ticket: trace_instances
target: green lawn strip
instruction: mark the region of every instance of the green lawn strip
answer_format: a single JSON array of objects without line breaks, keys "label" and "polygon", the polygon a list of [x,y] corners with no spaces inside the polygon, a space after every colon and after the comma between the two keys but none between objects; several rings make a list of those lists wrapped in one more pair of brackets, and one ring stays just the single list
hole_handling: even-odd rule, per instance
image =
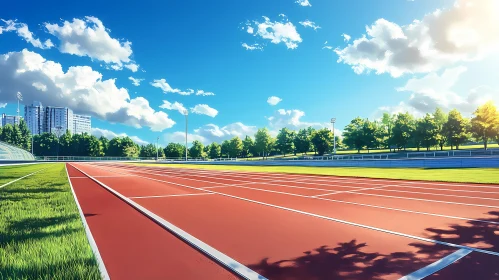
[{"label": "green lawn strip", "polygon": [[301,174],[326,175],[356,177],[390,179],[420,180],[429,181],[455,182],[470,183],[486,183],[499,184],[499,168],[467,168],[445,169],[402,168],[371,168],[349,167],[314,167],[292,166],[247,166],[225,165],[216,165],[176,164],[155,164],[133,163],[135,165],[145,165],[158,167],[189,168],[193,168],[209,170],[227,170],[257,172],[271,172]]},{"label": "green lawn strip", "polygon": [[[64,164],[43,165],[50,168],[0,189],[0,279],[100,279],[100,272],[85,233],[68,181]],[[14,169],[2,170],[2,175],[19,172]]]},{"label": "green lawn strip", "polygon": [[0,166],[0,186],[4,184],[19,178],[37,171],[46,167],[45,164],[32,164],[28,165],[20,165],[4,166]]}]

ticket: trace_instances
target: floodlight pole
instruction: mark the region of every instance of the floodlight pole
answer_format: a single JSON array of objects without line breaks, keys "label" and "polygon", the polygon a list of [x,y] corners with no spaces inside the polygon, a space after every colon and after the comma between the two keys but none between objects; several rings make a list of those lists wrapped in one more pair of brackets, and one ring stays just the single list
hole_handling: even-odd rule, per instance
[{"label": "floodlight pole", "polygon": [[184,111],[185,115],[186,122],[185,135],[185,160],[187,163],[188,159],[188,153],[187,149],[188,141],[188,111],[186,110]]},{"label": "floodlight pole", "polygon": [[158,160],[159,156],[159,135],[157,138],[157,143],[156,148],[157,152],[156,157],[156,162]]},{"label": "floodlight pole", "polygon": [[336,143],[335,130],[335,126],[336,118],[332,118],[331,121],[331,122],[333,125],[333,140],[334,144],[333,149],[333,154],[336,155]]}]

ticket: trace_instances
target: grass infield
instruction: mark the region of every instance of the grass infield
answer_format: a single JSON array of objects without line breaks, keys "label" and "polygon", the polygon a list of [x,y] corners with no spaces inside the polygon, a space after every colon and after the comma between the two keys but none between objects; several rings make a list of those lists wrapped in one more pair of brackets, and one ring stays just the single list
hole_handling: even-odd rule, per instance
[{"label": "grass infield", "polygon": [[86,236],[68,181],[64,164],[42,164],[23,166],[0,167],[0,185],[41,169],[48,168],[0,189],[0,279],[100,279],[100,272]]},{"label": "grass infield", "polygon": [[134,163],[132,165],[145,165],[159,167],[182,168],[193,168],[209,170],[226,170],[256,172],[267,172],[320,175],[342,176],[372,178],[387,179],[421,180],[426,181],[456,182],[467,183],[486,183],[499,184],[499,168],[467,168],[445,169],[402,168],[372,168],[350,167],[316,167],[294,166],[265,166],[221,165],[195,164],[156,164]]}]

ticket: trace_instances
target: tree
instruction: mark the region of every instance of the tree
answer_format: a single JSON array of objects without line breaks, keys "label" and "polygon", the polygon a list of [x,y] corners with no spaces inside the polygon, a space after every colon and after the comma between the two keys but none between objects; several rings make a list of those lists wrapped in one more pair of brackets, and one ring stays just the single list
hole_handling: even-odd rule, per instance
[{"label": "tree", "polygon": [[35,155],[40,156],[55,156],[57,153],[58,139],[56,135],[54,134],[48,133],[44,133],[40,135],[35,135],[34,140],[34,151]]},{"label": "tree", "polygon": [[416,128],[415,137],[418,142],[418,151],[419,149],[419,145],[421,145],[429,150],[433,146],[437,145],[438,141],[439,128],[433,116],[427,113],[424,118],[417,121]]},{"label": "tree", "polygon": [[381,126],[375,121],[372,122],[367,119],[363,121],[363,123],[361,136],[362,140],[361,143],[363,143],[367,149],[369,154],[370,149],[379,148],[382,142],[383,134],[382,126]]},{"label": "tree", "polygon": [[403,148],[405,150],[410,141],[413,136],[415,129],[415,122],[413,116],[407,112],[408,113],[399,113],[396,117],[392,131],[392,143],[397,146],[399,150]]},{"label": "tree", "polygon": [[199,158],[204,157],[203,152],[204,146],[200,141],[196,140],[194,140],[190,149],[189,148],[189,153],[192,158]]},{"label": "tree", "polygon": [[391,148],[392,142],[391,144],[392,135],[392,131],[394,124],[395,120],[395,116],[388,113],[384,113],[381,122],[383,126],[383,135],[382,140],[385,147],[385,148],[389,148],[391,153]]},{"label": "tree", "polygon": [[24,119],[21,119],[19,125],[20,134],[21,138],[20,139],[20,143],[18,143],[18,146],[25,150],[30,151],[31,147],[31,133]]},{"label": "tree", "polygon": [[266,127],[261,129],[258,129],[258,130],[255,135],[255,148],[257,152],[261,154],[264,159],[265,155],[270,153],[271,150],[273,145],[273,140]]},{"label": "tree", "polygon": [[295,135],[294,131],[292,131],[286,128],[282,128],[277,135],[275,144],[278,151],[285,156],[286,156],[286,154],[292,153],[294,150],[294,145],[293,141],[295,137]]},{"label": "tree", "polygon": [[240,138],[236,136],[237,137],[232,138],[229,143],[229,153],[230,157],[240,157],[241,154],[243,150],[243,144]]},{"label": "tree", "polygon": [[228,140],[224,140],[221,145],[221,156],[224,157],[229,157],[230,153],[230,142]]},{"label": "tree", "polygon": [[451,146],[451,150],[455,146],[457,150],[461,144],[465,143],[469,137],[469,135],[467,131],[470,125],[468,120],[462,117],[461,113],[457,110],[453,110],[449,113],[447,122],[443,126],[443,134]]},{"label": "tree", "polygon": [[221,147],[218,143],[214,142],[210,145],[209,146],[210,148],[209,153],[209,157],[212,159],[220,158],[221,156]]},{"label": "tree", "polygon": [[310,151],[314,151],[314,154],[317,155],[317,150],[312,141],[312,137],[315,131],[316,131],[313,127],[309,126],[307,129],[308,137],[309,135],[310,147]]},{"label": "tree", "polygon": [[360,154],[360,150],[365,146],[364,127],[364,121],[359,116],[349,123],[345,128],[343,134],[344,139],[343,140],[344,144],[351,149],[356,149]]},{"label": "tree", "polygon": [[308,133],[307,129],[300,129],[296,135],[295,136],[293,141],[295,149],[296,152],[299,153],[304,154],[310,151],[311,145],[310,136]]},{"label": "tree", "polygon": [[205,147],[204,145],[203,152],[205,156],[209,156],[210,150],[211,145],[206,145]]},{"label": "tree", "polygon": [[318,153],[321,157],[324,153],[330,150],[330,149],[333,145],[333,135],[331,131],[327,128],[323,128],[314,132],[312,136],[312,142],[316,148]]},{"label": "tree", "polygon": [[164,150],[165,157],[168,158],[180,158],[185,157],[185,146],[181,144],[177,143],[169,143]]},{"label": "tree", "polygon": [[102,136],[98,139],[100,142],[102,147],[102,151],[104,155],[108,155],[109,141],[110,140],[103,136]]},{"label": "tree", "polygon": [[156,144],[151,144],[151,143],[144,146],[143,144],[140,149],[140,157],[150,158],[154,157],[155,158],[157,154]]},{"label": "tree", "polygon": [[497,132],[499,128],[499,113],[496,107],[491,100],[485,104],[479,107],[474,113],[475,118],[472,118],[471,123],[473,136],[478,140],[483,141],[484,145],[484,149],[487,150],[487,145],[489,140],[493,139],[497,136]]},{"label": "tree", "polygon": [[59,155],[62,156],[67,156],[76,155],[75,150],[73,150],[72,139],[72,135],[70,131],[69,130],[65,130],[67,131],[59,138]]},{"label": "tree", "polygon": [[248,157],[252,155],[254,151],[254,143],[253,139],[249,136],[246,136],[244,140],[242,141],[243,147],[243,149],[241,153],[242,157]]},{"label": "tree", "polygon": [[447,140],[446,136],[443,130],[443,127],[445,123],[446,123],[448,119],[448,115],[444,113],[444,111],[440,108],[436,108],[435,112],[433,114],[434,119],[436,124],[438,128],[437,139],[438,144],[441,150],[443,150],[443,148]]},{"label": "tree", "polygon": [[127,136],[123,137],[116,137],[111,140],[110,139],[108,151],[109,156],[122,157],[137,157],[139,156],[140,148],[136,143],[134,143],[132,139]]},{"label": "tree", "polygon": [[158,158],[165,158],[164,149],[160,147],[158,147]]},{"label": "tree", "polygon": [[6,143],[10,144],[14,144],[14,129],[12,125],[10,123],[3,127],[2,132],[2,133],[0,136],[0,140]]}]

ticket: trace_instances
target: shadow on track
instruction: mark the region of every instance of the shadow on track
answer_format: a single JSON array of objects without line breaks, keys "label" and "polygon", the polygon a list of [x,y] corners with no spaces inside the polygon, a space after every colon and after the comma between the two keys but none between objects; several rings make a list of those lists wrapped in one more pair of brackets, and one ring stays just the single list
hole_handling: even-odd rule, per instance
[{"label": "shadow on track", "polygon": [[[396,279],[402,275],[406,275],[430,264],[454,252],[458,249],[441,245],[416,242],[408,244],[414,248],[413,252],[393,252],[389,254],[382,254],[369,251],[369,244],[362,243],[354,239],[348,242],[340,243],[335,247],[325,245],[303,253],[303,255],[286,260],[270,261],[266,258],[255,264],[247,265],[252,269],[269,279],[276,280],[289,280],[308,279],[312,280],[349,279],[367,279],[371,280],[384,279]],[[452,224],[443,229],[427,227],[425,237],[431,239],[457,244],[481,248],[491,251],[499,252],[499,225],[470,221],[460,224]],[[499,279],[499,257],[474,252],[453,265],[431,276],[426,279]],[[499,222],[499,212],[493,211],[487,214],[495,217],[485,221]]]}]

